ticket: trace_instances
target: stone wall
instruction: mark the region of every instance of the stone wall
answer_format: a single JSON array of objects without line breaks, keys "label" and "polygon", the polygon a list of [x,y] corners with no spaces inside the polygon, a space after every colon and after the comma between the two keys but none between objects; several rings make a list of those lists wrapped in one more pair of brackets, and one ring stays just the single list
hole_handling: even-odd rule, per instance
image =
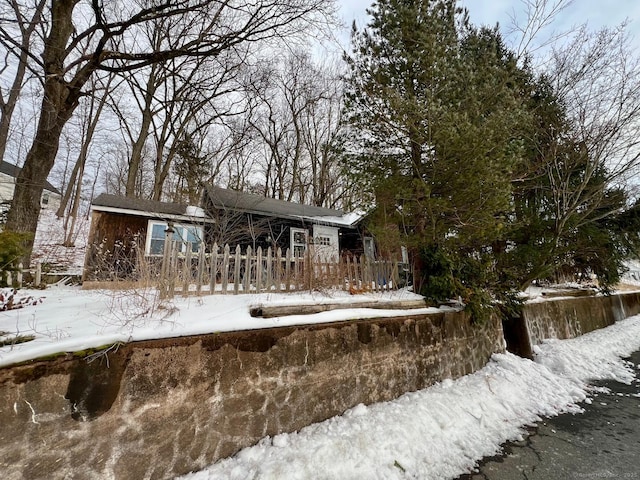
[{"label": "stone wall", "polygon": [[87,359],[70,356],[0,370],[0,470],[4,479],[165,479],[197,469],[229,455],[267,435],[290,432],[341,413],[358,404],[385,401],[428,386],[444,378],[456,378],[481,368],[494,352],[504,351],[501,323],[495,319],[482,327],[472,326],[466,313],[449,312],[408,317],[353,321],[324,325],[281,328],[132,343]]},{"label": "stone wall", "polygon": [[560,339],[574,338],[597,329],[606,327],[624,318],[640,313],[640,293],[635,292],[617,294],[609,296],[584,296],[573,298],[566,297],[525,304],[520,318],[514,318],[503,321],[503,329],[509,351],[518,355],[531,358],[534,346],[549,338]]}]

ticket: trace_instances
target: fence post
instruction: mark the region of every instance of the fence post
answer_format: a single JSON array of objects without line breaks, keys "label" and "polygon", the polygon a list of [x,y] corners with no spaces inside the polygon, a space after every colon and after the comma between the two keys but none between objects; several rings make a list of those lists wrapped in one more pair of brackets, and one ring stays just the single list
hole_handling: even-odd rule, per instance
[{"label": "fence post", "polygon": [[172,223],[169,223],[165,232],[165,238],[161,270],[160,285],[160,298],[163,299],[168,297],[169,293],[169,277],[171,274],[170,268],[171,260],[172,240],[174,231]]},{"label": "fence post", "polygon": [[205,254],[205,246],[204,242],[200,242],[199,247],[198,263],[197,276],[197,284],[196,291],[198,296],[202,295],[201,294],[203,281],[204,270]]},{"label": "fence post", "polygon": [[252,253],[252,249],[249,245],[246,250],[246,254],[244,278],[243,293],[250,293],[251,283],[252,261],[251,257]]},{"label": "fence post", "polygon": [[313,287],[313,264],[311,260],[312,259],[311,254],[311,249],[306,247],[304,254],[304,270],[305,286],[307,290],[311,291]]},{"label": "fence post", "polygon": [[282,254],[281,249],[279,246],[276,251],[276,270],[275,274],[276,282],[276,291],[282,291]]},{"label": "fence post", "polygon": [[285,289],[288,293],[290,291],[291,283],[291,249],[287,247],[285,255]]},{"label": "fence post", "polygon": [[173,298],[175,294],[175,285],[177,277],[178,261],[178,255],[181,242],[170,240],[170,265],[169,286],[169,293],[170,298]]},{"label": "fence post", "polygon": [[37,261],[36,264],[35,282],[35,286],[39,288],[41,284],[42,266],[41,261]]},{"label": "fence post", "polygon": [[240,272],[241,250],[240,245],[237,245],[235,254],[234,273],[234,294],[238,294],[239,290],[240,280]]},{"label": "fence post", "polygon": [[227,243],[224,248],[223,260],[222,271],[222,293],[227,294],[228,281],[229,273],[229,266],[230,248]]},{"label": "fence post", "polygon": [[192,251],[191,244],[187,242],[186,246],[187,250],[186,251],[183,267],[183,276],[182,295],[187,296],[189,292],[189,289],[192,278]]},{"label": "fence post", "polygon": [[261,291],[262,287],[262,248],[259,246],[257,250],[256,269],[256,284],[255,282],[257,294]]},{"label": "fence post", "polygon": [[18,264],[17,279],[17,287],[20,288],[22,287],[23,279],[23,264],[21,263]]},{"label": "fence post", "polygon": [[210,277],[209,282],[210,290],[210,294],[214,294],[217,281],[217,273],[218,247],[217,243],[214,243],[211,253]]},{"label": "fence post", "polygon": [[394,290],[398,290],[399,286],[399,274],[398,261],[394,261],[393,264],[392,270],[393,286]]},{"label": "fence post", "polygon": [[272,283],[272,252],[271,247],[268,247],[267,251],[266,264],[266,284],[265,286],[267,291],[269,291]]}]

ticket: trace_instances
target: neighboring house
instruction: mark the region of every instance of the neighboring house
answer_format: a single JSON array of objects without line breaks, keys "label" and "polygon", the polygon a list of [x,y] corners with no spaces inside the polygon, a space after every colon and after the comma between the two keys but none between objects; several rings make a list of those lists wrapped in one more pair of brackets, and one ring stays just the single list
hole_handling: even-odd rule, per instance
[{"label": "neighboring house", "polygon": [[310,245],[314,245],[314,253],[323,260],[336,259],[344,252],[362,254],[366,250],[373,257],[373,240],[368,237],[363,238],[359,223],[362,217],[356,214],[346,214],[342,211],[288,202],[207,185],[200,206],[189,206],[181,204],[134,199],[106,194],[99,195],[92,203],[92,222],[89,235],[85,270],[90,270],[95,263],[97,252],[113,252],[117,247],[125,251],[135,239],[148,257],[161,256],[164,250],[165,232],[170,224],[175,233],[183,242],[182,251],[188,248],[197,253],[202,242],[208,250],[214,244],[258,248],[281,248],[283,253],[288,249],[296,256],[303,255]]},{"label": "neighboring house", "polygon": [[[16,179],[22,168],[3,160],[0,164],[0,211],[7,211],[14,194]],[[41,198],[41,208],[56,211],[60,207],[61,195],[60,191],[47,181],[45,183],[43,192]]]}]

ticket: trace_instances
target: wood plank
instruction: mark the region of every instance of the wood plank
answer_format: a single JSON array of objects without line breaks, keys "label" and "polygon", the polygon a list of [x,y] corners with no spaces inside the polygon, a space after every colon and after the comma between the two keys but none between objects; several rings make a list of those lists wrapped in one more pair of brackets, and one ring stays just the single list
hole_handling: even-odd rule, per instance
[{"label": "wood plank", "polygon": [[241,281],[240,277],[241,257],[241,249],[240,245],[237,245],[235,253],[234,266],[234,294],[239,294],[239,288]]},{"label": "wood plank", "polygon": [[222,285],[222,294],[228,294],[227,290],[229,277],[229,266],[230,248],[228,244],[225,244],[221,269],[221,273],[222,277],[221,279]]},{"label": "wood plank", "polygon": [[287,248],[285,256],[285,289],[288,293],[289,292],[291,287],[291,249]]},{"label": "wood plank", "polygon": [[275,271],[276,291],[282,291],[282,252],[279,246],[276,251],[276,267]]},{"label": "wood plank", "polygon": [[218,260],[218,246],[215,242],[211,250],[210,259],[210,280],[209,278],[210,292],[211,294],[215,294],[215,292],[217,281],[217,276],[218,268],[217,264]]},{"label": "wood plank", "polygon": [[204,242],[199,243],[198,259],[197,272],[196,289],[196,293],[199,297],[202,292],[203,281],[205,262],[205,246]]},{"label": "wood plank", "polygon": [[257,250],[256,269],[256,281],[255,283],[256,287],[256,291],[259,293],[262,289],[262,274],[263,270],[262,261],[263,261],[262,256],[262,247],[259,246]]},{"label": "wood plank", "polygon": [[251,309],[251,315],[255,317],[271,318],[282,316],[303,314],[310,314],[339,309],[362,308],[383,309],[396,310],[425,308],[429,306],[424,299],[418,299],[414,300],[378,301],[372,301],[344,303],[331,303],[304,305],[288,305],[284,306],[270,305],[261,305]]},{"label": "wood plank", "polygon": [[271,286],[273,281],[272,276],[272,252],[271,247],[268,247],[267,251],[266,262],[266,284],[265,286],[267,291],[271,291]]},{"label": "wood plank", "polygon": [[191,266],[192,258],[192,250],[189,243],[187,243],[185,257],[182,270],[182,295],[187,296],[189,292],[192,274],[192,264]]},{"label": "wood plank", "polygon": [[246,250],[245,259],[245,268],[244,273],[243,292],[245,293],[250,293],[251,284],[252,262],[252,249],[249,245]]}]

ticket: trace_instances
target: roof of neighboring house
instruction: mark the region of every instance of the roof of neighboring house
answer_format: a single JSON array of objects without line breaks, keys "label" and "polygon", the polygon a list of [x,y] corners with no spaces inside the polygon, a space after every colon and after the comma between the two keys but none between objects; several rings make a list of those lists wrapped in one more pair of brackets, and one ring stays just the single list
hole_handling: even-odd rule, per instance
[{"label": "roof of neighboring house", "polygon": [[301,219],[322,223],[340,226],[350,227],[362,217],[358,214],[346,214],[342,211],[315,206],[306,205],[269,198],[259,195],[251,194],[223,188],[212,185],[206,185],[206,192],[214,208],[227,209],[282,218]]},{"label": "roof of neighboring house", "polygon": [[[0,161],[0,173],[16,178],[19,174],[21,172],[22,168],[15,165],[11,163],[4,161]],[[58,189],[53,186],[50,182],[46,181],[45,180],[44,189],[50,192],[60,195],[62,193]]]},{"label": "roof of neighboring house", "polygon": [[203,216],[200,209],[184,204],[148,200],[132,198],[102,193],[92,201],[92,207],[94,210],[107,211],[118,213],[135,214],[141,216],[156,218],[198,221],[207,221]]}]

